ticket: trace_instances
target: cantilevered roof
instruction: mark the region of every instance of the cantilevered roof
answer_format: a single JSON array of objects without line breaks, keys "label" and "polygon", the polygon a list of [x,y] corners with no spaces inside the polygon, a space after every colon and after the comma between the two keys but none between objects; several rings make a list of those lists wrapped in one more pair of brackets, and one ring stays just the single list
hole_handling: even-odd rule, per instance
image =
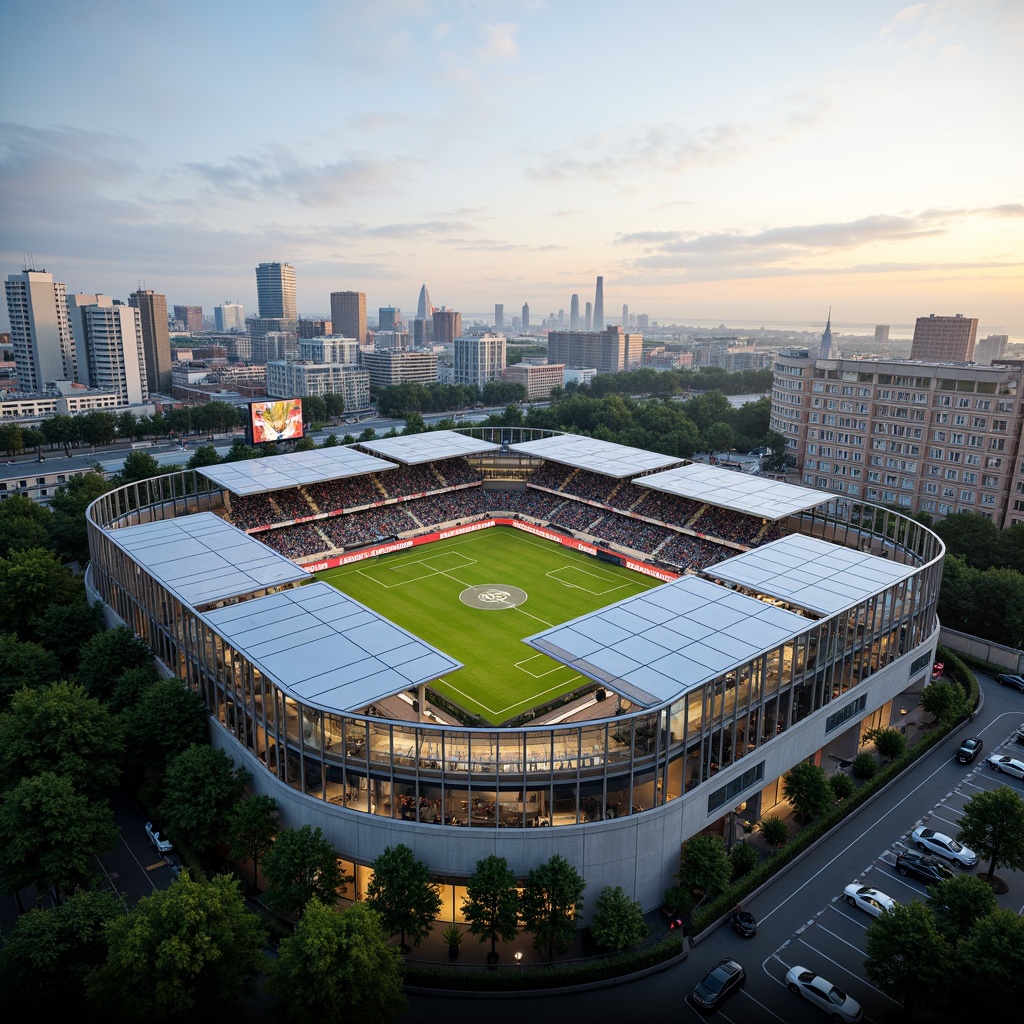
[{"label": "cantilevered roof", "polygon": [[643,705],[660,703],[709,680],[781,644],[811,627],[809,619],[695,576],[686,576],[527,638],[525,643]]},{"label": "cantilevered roof", "polygon": [[305,586],[212,610],[201,617],[230,645],[298,701],[328,712],[349,712],[462,667],[460,663],[327,584],[317,580]]},{"label": "cantilevered roof", "polygon": [[395,463],[383,460],[350,447],[338,445],[331,447],[204,467],[196,470],[211,481],[237,495],[248,495],[376,472],[397,469]]},{"label": "cantilevered roof", "polygon": [[818,505],[830,500],[829,495],[819,491],[736,471],[722,469],[698,463],[694,463],[643,477],[634,481],[638,485],[689,499],[706,502],[769,520],[775,520]]},{"label": "cantilevered roof", "polygon": [[561,434],[554,436],[513,444],[509,447],[514,451],[615,478],[624,478],[681,463],[679,458],[575,434]]},{"label": "cantilevered roof", "polygon": [[851,606],[913,574],[916,567],[796,533],[715,564],[706,571],[707,575],[737,584],[812,612],[829,615]]},{"label": "cantilevered roof", "polygon": [[496,451],[499,445],[450,430],[440,430],[360,442],[361,447],[403,464],[412,465],[452,458]]},{"label": "cantilevered roof", "polygon": [[288,559],[208,511],[165,520],[154,521],[108,531],[106,536],[148,571],[158,582],[188,606],[197,607],[310,578]]}]

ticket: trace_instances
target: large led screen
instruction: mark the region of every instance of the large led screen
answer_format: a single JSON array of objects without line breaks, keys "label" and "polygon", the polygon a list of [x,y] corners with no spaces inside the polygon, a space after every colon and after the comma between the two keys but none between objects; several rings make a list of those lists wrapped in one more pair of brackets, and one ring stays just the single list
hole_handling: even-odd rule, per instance
[{"label": "large led screen", "polygon": [[275,401],[258,401],[250,404],[250,426],[253,444],[299,439],[304,436],[302,402],[300,398]]}]

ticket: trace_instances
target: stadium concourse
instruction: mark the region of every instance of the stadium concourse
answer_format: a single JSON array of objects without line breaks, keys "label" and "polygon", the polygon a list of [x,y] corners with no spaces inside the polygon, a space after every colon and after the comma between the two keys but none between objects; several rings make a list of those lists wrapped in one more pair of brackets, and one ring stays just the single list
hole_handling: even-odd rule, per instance
[{"label": "stadium concourse", "polygon": [[[389,846],[405,843],[442,882],[443,921],[459,920],[462,887],[480,859],[498,852],[519,876],[558,852],[585,878],[584,922],[605,885],[618,885],[652,912],[678,869],[680,843],[700,831],[723,833],[738,811],[749,821],[782,805],[781,776],[802,759],[829,765],[856,755],[864,731],[889,722],[902,693],[920,688],[934,660],[943,545],[929,529],[897,512],[817,491],[581,436],[520,428],[475,428],[400,436],[193,470],[127,485],[97,499],[87,513],[92,557],[87,582],[113,622],[126,621],[152,647],[164,669],[197,689],[209,706],[212,740],[253,775],[252,789],[276,798],[284,826],[320,826],[363,892],[371,863]],[[513,529],[663,582],[523,638],[527,658],[540,651],[584,680],[559,706],[541,706],[513,726],[491,726],[438,695],[431,685],[461,665],[427,636],[417,636],[311,574],[481,531]]]}]

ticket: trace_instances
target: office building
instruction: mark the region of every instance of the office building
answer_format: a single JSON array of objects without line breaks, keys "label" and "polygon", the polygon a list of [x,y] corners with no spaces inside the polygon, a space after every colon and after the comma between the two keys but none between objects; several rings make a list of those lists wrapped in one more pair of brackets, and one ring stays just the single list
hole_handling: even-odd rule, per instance
[{"label": "office building", "polygon": [[400,308],[390,307],[380,307],[378,311],[378,330],[383,331],[401,331],[403,327]]},{"label": "office building", "polygon": [[617,373],[639,368],[642,360],[642,334],[627,334],[621,326],[616,325],[601,331],[553,331],[548,333],[548,358],[550,362],[564,364],[571,367],[595,367],[599,373]]},{"label": "office building", "polygon": [[409,382],[424,383],[435,383],[438,379],[438,359],[435,353],[393,350],[386,350],[361,354],[361,364],[368,373],[370,388],[390,386]]},{"label": "office building", "polygon": [[595,298],[593,310],[593,316],[592,325],[587,329],[599,332],[604,331],[606,324],[604,314],[603,276],[598,276],[596,282]]},{"label": "office building", "polygon": [[147,401],[149,396],[140,310],[104,295],[77,294],[68,298],[68,310],[72,325],[79,382],[91,388],[117,394],[120,405],[140,405]]},{"label": "office building", "polygon": [[838,356],[838,352],[833,353],[832,348],[832,335],[830,321],[830,308],[826,326],[823,332],[818,352],[818,357],[822,359],[827,359],[834,355]]},{"label": "office building", "polygon": [[525,387],[528,401],[543,400],[550,399],[553,389],[565,387],[565,364],[543,364],[537,365],[521,362],[504,368],[502,381],[521,384]]},{"label": "office building", "polygon": [[332,321],[320,318],[300,318],[297,322],[297,335],[299,339],[307,339],[321,337],[333,334]]},{"label": "office building", "polygon": [[501,380],[506,362],[506,338],[502,335],[487,333],[461,335],[453,340],[453,383],[481,387],[492,381]]},{"label": "office building", "polygon": [[[147,387],[150,394],[169,394],[171,379],[171,363],[166,296],[152,291],[139,289],[129,296],[129,305],[139,309],[146,368]],[[243,320],[239,329],[245,329]]]},{"label": "office building", "polygon": [[569,330],[574,332],[581,329],[580,318],[579,296],[575,292],[571,297]]},{"label": "office building", "polygon": [[890,326],[886,324],[877,324],[874,329],[874,343],[878,346],[884,346],[888,344],[889,338]]},{"label": "office building", "polygon": [[256,267],[258,310],[259,317],[291,321],[297,320],[296,288],[295,268],[290,264],[279,262],[264,262]]},{"label": "office building", "polygon": [[296,358],[298,350],[298,321],[281,318],[261,317],[247,318],[246,323],[250,340],[250,346],[253,362],[264,363],[271,359],[286,358]]},{"label": "office building", "polygon": [[1005,357],[1009,339],[1008,335],[990,335],[978,341],[975,351],[975,361],[980,364],[990,365],[997,360],[1001,360]]},{"label": "office building", "polygon": [[770,427],[786,438],[786,452],[806,485],[846,498],[899,506],[910,512],[924,511],[938,518],[963,511],[982,514],[1001,527],[1009,524],[1008,510],[1024,425],[1021,367],[985,367],[886,359],[819,359],[804,349],[782,349],[774,364]]},{"label": "office building", "polygon": [[361,345],[367,341],[368,335],[366,300],[365,293],[354,291],[337,291],[330,294],[332,331],[337,335],[356,339]]},{"label": "office building", "polygon": [[369,378],[366,370],[355,365],[334,363],[314,363],[298,360],[271,360],[266,365],[266,394],[272,398],[285,398],[315,396],[334,394],[342,396],[346,411],[361,411],[370,407]]},{"label": "office building", "polygon": [[524,303],[522,307],[521,316],[521,328],[524,333],[528,332],[530,328],[530,309],[528,303]]},{"label": "office building", "polygon": [[432,315],[433,334],[433,344],[450,345],[462,334],[462,326],[461,313],[443,307],[439,310],[435,309]]},{"label": "office building", "polygon": [[198,334],[204,332],[205,326],[202,307],[191,305],[173,305],[173,317],[183,330],[193,334]]},{"label": "office building", "polygon": [[968,362],[973,359],[978,323],[978,318],[965,318],[961,313],[954,316],[938,316],[932,314],[927,317],[920,317],[916,320],[910,359],[932,362]]},{"label": "office building", "polygon": [[226,302],[220,305],[215,306],[214,310],[215,324],[216,331],[221,333],[234,332],[245,332],[245,314],[243,304]]},{"label": "office building", "polygon": [[373,340],[373,351],[400,349],[408,349],[410,345],[410,336],[408,332],[401,330],[379,330],[371,333]]},{"label": "office building", "polygon": [[21,273],[9,275],[5,283],[6,297],[11,330],[11,342],[20,390],[29,393],[45,391],[55,381],[73,381],[78,380],[73,337],[64,283],[54,281],[52,275],[43,270],[27,269]]},{"label": "office building", "polygon": [[425,283],[421,287],[418,298],[417,305],[416,319],[423,320],[430,320],[434,309],[429,296]]},{"label": "office building", "polygon": [[494,311],[494,325],[496,333],[503,333],[504,329],[504,309],[503,304],[495,304]]},{"label": "office building", "polygon": [[628,331],[630,326],[629,321],[629,312],[627,304],[623,304],[622,311],[621,324],[624,330]]},{"label": "office building", "polygon": [[585,308],[585,332],[591,332],[593,320],[592,313],[592,305],[590,301],[587,301]]}]

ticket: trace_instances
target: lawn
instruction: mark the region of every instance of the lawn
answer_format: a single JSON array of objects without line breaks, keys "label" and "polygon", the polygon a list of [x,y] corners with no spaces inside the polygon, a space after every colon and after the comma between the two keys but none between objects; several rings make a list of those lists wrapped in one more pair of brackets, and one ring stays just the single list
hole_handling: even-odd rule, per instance
[{"label": "lawn", "polygon": [[433,687],[457,704],[497,725],[539,704],[558,697],[585,682],[582,676],[521,642],[524,637],[658,585],[657,580],[509,528],[498,527],[317,573],[318,577],[461,661],[465,668],[438,679]]}]

